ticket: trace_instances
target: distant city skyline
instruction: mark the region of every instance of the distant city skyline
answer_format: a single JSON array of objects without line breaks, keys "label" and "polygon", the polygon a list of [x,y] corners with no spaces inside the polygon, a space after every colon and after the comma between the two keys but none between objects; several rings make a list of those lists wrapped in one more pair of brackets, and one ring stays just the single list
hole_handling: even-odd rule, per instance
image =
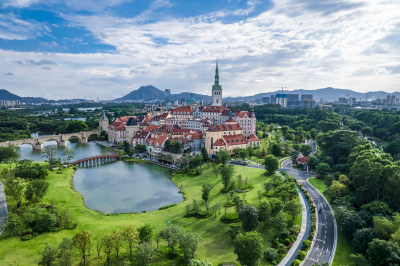
[{"label": "distant city skyline", "polygon": [[311,0],[307,1],[295,0],[229,0],[213,1],[155,0],[151,1],[107,0],[68,1],[54,0],[6,0],[0,3],[0,63],[1,88],[22,96],[39,96],[51,99],[83,98],[88,99],[112,99],[120,97],[141,86],[151,84],[161,89],[171,89],[171,93],[194,92],[208,95],[214,80],[215,59],[219,60],[220,81],[224,89],[224,97],[246,96],[264,92],[273,92],[284,86],[288,90],[332,87],[363,92],[383,90],[389,92],[400,91],[400,18],[398,14],[400,3],[383,0]]}]

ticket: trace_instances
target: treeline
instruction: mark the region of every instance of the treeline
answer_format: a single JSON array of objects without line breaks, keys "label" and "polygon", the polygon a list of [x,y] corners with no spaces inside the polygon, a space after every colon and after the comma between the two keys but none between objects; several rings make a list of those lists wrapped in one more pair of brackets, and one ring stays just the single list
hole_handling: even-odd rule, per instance
[{"label": "treeline", "polygon": [[400,162],[395,160],[388,154],[376,149],[356,132],[352,131],[342,130],[318,134],[317,141],[321,150],[317,155],[317,162],[313,162],[314,166],[318,161],[317,171],[328,187],[325,192],[333,206],[339,230],[343,231],[352,244],[354,253],[351,257],[355,265],[400,265],[400,214],[400,195],[398,191],[400,183]]},{"label": "treeline", "polygon": [[26,138],[30,138],[32,133],[41,132],[39,133],[48,135],[55,134],[70,133],[84,131],[93,130],[98,128],[98,118],[90,118],[85,121],[67,121],[60,118],[56,118],[49,116],[22,116],[9,112],[5,113],[0,111],[0,141],[16,140]]},{"label": "treeline", "polygon": [[283,108],[279,105],[262,105],[253,107],[258,121],[261,121],[267,124],[271,124],[272,123],[282,125],[280,126],[286,125],[294,129],[300,127],[307,131],[319,131],[326,132],[330,130],[335,130],[340,128],[340,119],[339,115],[331,111],[318,108]]},{"label": "treeline", "polygon": [[106,235],[94,242],[92,235],[89,231],[81,231],[77,233],[71,238],[64,238],[58,247],[46,246],[43,251],[39,265],[53,265],[56,263],[67,266],[72,265],[76,251],[81,257],[81,263],[85,265],[89,264],[87,259],[93,256],[92,248],[95,248],[95,255],[97,260],[103,260],[106,265],[118,263],[123,263],[117,265],[132,265],[146,266],[152,263],[166,261],[171,259],[184,265],[195,266],[211,266],[212,264],[206,260],[195,258],[195,253],[202,237],[197,233],[185,232],[182,228],[176,225],[169,225],[163,228],[158,234],[154,234],[153,228],[148,224],[141,227],[129,226],[121,230],[118,229]]},{"label": "treeline", "polygon": [[344,117],[344,122],[350,129],[359,131],[365,136],[377,141],[379,143],[383,143],[383,147],[385,152],[389,153],[396,159],[400,159],[400,116],[399,112],[390,111],[374,110],[368,110],[364,111],[348,111],[347,116]]}]

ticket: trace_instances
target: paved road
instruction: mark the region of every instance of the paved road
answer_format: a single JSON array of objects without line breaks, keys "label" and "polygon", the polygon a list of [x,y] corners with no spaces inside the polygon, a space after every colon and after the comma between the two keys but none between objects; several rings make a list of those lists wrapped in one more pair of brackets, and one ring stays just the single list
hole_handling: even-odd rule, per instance
[{"label": "paved road", "polygon": [[0,181],[0,235],[1,235],[4,229],[8,212],[4,190],[2,183]]},{"label": "paved road", "polygon": [[309,193],[317,208],[322,210],[319,213],[317,210],[317,234],[314,242],[310,250],[306,259],[304,260],[302,265],[308,266],[316,263],[320,265],[325,262],[332,263],[336,249],[337,237],[336,224],[331,207],[324,197],[311,185],[306,181],[311,175],[305,171],[301,171],[291,168],[292,160],[287,160],[282,165],[281,170],[285,170],[290,175],[297,179],[301,183],[305,190]]}]

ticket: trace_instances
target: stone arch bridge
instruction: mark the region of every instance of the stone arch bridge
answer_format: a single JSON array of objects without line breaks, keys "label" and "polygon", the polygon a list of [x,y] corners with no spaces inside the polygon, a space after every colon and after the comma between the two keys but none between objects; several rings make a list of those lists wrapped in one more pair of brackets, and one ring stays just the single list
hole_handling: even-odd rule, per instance
[{"label": "stone arch bridge", "polygon": [[71,138],[73,137],[77,137],[78,138],[80,143],[86,143],[88,142],[88,138],[92,135],[100,135],[101,131],[81,131],[83,132],[64,134],[60,134],[56,135],[46,136],[35,138],[30,138],[12,141],[0,142],[0,147],[7,147],[12,145],[19,146],[23,144],[31,144],[35,150],[40,150],[43,148],[43,144],[48,141],[52,141],[52,140],[56,141],[58,146],[65,146],[67,141]]}]

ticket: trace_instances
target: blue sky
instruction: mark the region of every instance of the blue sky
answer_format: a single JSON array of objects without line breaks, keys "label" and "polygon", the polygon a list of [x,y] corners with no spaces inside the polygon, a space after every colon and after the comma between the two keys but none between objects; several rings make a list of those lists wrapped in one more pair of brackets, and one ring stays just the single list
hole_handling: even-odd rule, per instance
[{"label": "blue sky", "polygon": [[398,12],[400,4],[387,0],[269,0],[205,0],[199,1],[165,0],[4,0],[0,2],[0,64],[1,87],[22,96],[40,96],[53,99],[76,98],[99,99],[111,99],[121,96],[142,85],[152,84],[161,89],[171,89],[173,93],[191,91],[207,94],[211,88],[215,58],[220,60],[221,82],[226,96],[248,95],[275,90],[280,87],[291,89],[314,89],[329,86],[364,91],[384,90],[397,92],[400,88],[400,19]]}]

